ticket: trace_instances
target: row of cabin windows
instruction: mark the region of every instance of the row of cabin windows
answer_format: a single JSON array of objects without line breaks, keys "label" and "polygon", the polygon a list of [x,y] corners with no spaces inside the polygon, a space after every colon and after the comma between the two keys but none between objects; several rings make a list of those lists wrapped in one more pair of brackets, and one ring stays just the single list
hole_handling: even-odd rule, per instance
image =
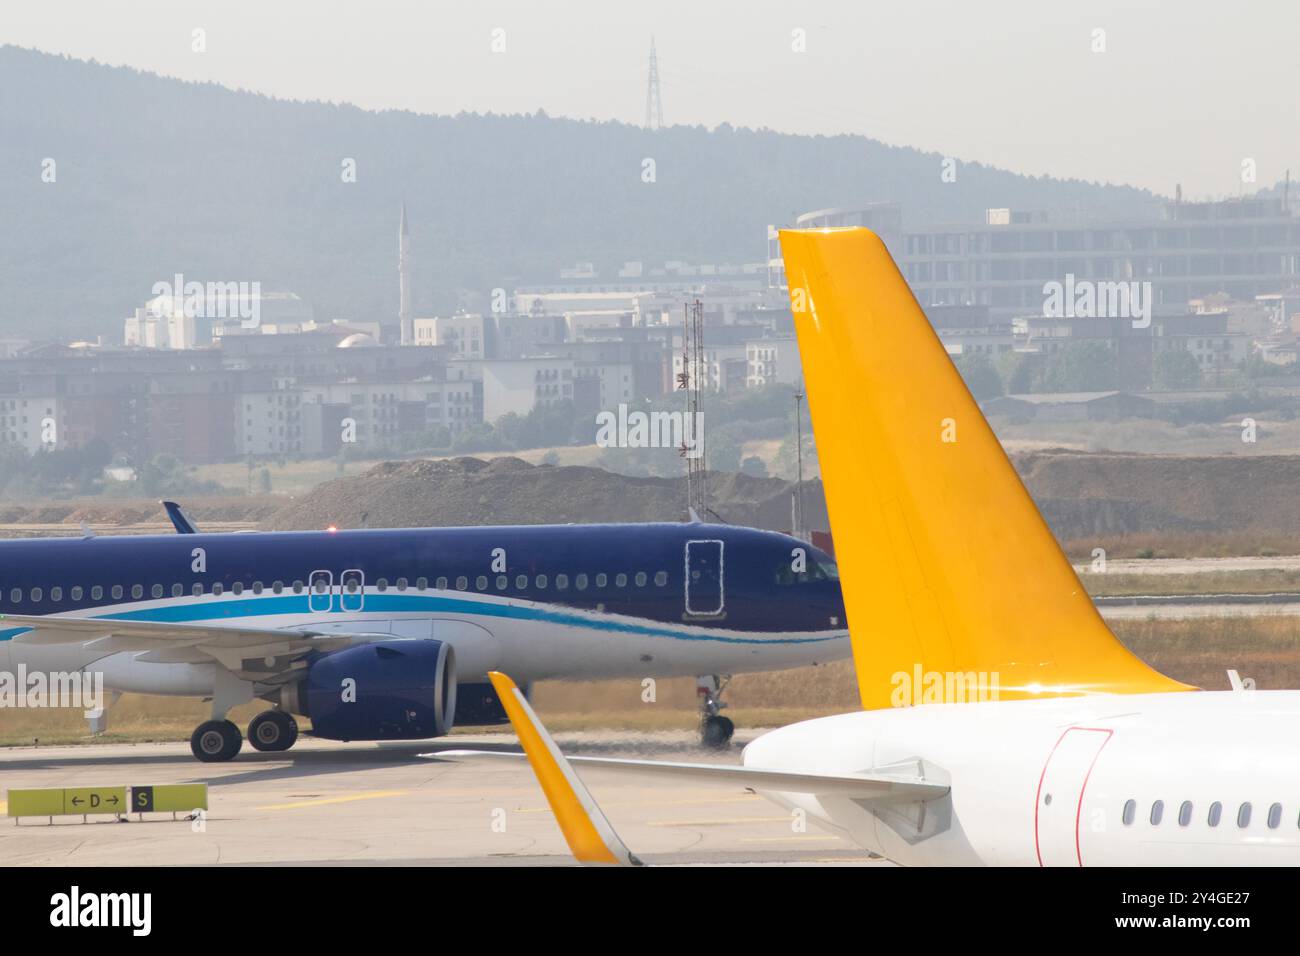
[{"label": "row of cabin windows", "polygon": [[[576,574],[571,580],[569,575],[563,573],[554,575],[553,582],[556,590],[567,590],[572,585],[576,590],[583,591],[593,584],[597,589],[609,586],[610,576],[602,572],[590,577],[584,573]],[[525,590],[532,587],[538,590],[548,590],[553,579],[545,574],[539,574],[530,579],[529,575],[519,574],[514,577],[515,590]],[[651,582],[648,572],[640,571],[631,576],[621,572],[612,577],[615,588],[627,588],[630,580],[638,588],[645,588]],[[510,589],[510,577],[505,574],[498,574],[492,583],[486,574],[477,576],[474,581],[474,588],[479,591],[488,591],[491,582],[499,592]],[[664,570],[654,573],[653,582],[656,587],[665,587],[668,583],[668,574]],[[457,590],[468,590],[470,585],[469,577],[459,575],[453,583]],[[360,582],[354,579],[343,583],[344,591],[350,594],[358,592]],[[448,590],[451,583],[448,577],[438,577],[434,585],[435,590]],[[408,578],[398,578],[391,586],[400,592],[408,589]],[[386,578],[378,578],[375,583],[376,590],[381,592],[389,590],[390,584]],[[429,579],[421,577],[414,582],[415,590],[427,590]],[[318,591],[323,586],[323,582],[318,582]]]},{"label": "row of cabin windows", "polygon": [[[1249,826],[1252,816],[1252,803],[1248,801],[1240,804],[1237,809],[1236,824],[1238,828],[1244,829]],[[1193,821],[1194,807],[1192,801],[1183,801],[1179,806],[1177,821],[1179,826],[1186,827]],[[1210,804],[1206,816],[1206,823],[1211,828],[1219,826],[1223,812],[1222,802],[1216,801]],[[1281,803],[1274,803],[1269,806],[1267,817],[1267,825],[1269,829],[1277,829],[1281,824],[1283,808]],[[1163,820],[1165,806],[1163,800],[1157,800],[1152,803],[1148,816],[1149,823],[1153,826],[1159,826]],[[1125,802],[1122,812],[1122,823],[1126,826],[1133,825],[1136,816],[1137,802],[1132,798]],[[1300,828],[1300,817],[1297,817],[1297,827]]]},{"label": "row of cabin windows", "polygon": [[[124,585],[96,586],[86,589],[78,585],[67,590],[70,600],[80,603],[88,592],[90,601],[101,601],[107,593],[113,600],[121,600],[129,592]],[[43,588],[36,587],[27,592],[20,588],[12,588],[9,594],[10,604],[23,604],[25,594],[30,603],[41,603],[45,596]],[[515,577],[515,587],[519,590],[529,589],[530,581],[536,589],[546,590],[552,581],[545,573],[531,578],[521,573]],[[631,579],[637,587],[646,587],[649,580],[647,572],[641,571],[631,576],[621,572],[613,577],[615,588],[626,588]],[[289,589],[295,594],[302,594],[308,588],[300,579],[287,586],[283,581],[275,581],[268,587],[271,592],[278,595]],[[591,582],[587,574],[579,573],[571,581],[578,591],[586,590]],[[554,583],[556,590],[566,590],[571,586],[568,574],[555,574]],[[161,599],[169,592],[163,584],[153,584],[148,591],[152,598]],[[64,589],[58,585],[49,589],[49,600],[57,604],[64,599]],[[136,584],[129,587],[130,598],[137,600],[145,598],[145,585]],[[357,594],[360,582],[354,579],[343,582],[343,590],[349,594]],[[185,595],[185,586],[179,582],[170,586],[170,596],[176,599]],[[594,575],[595,588],[608,587],[609,576],[603,572]],[[668,582],[668,572],[658,571],[653,578],[655,586],[664,587]],[[504,591],[509,588],[509,576],[499,574],[495,580],[497,590]],[[325,580],[316,580],[310,589],[323,595],[330,587]],[[476,590],[488,591],[489,578],[481,574],[475,580]],[[189,590],[194,597],[205,594],[205,584],[196,581]],[[255,581],[247,590],[259,596],[267,589],[261,581]],[[234,582],[229,589],[230,593],[241,596],[247,588],[242,582]],[[449,590],[449,580],[446,576],[437,578],[434,587],[438,590]],[[397,591],[408,591],[408,578],[397,578],[393,585]],[[214,582],[210,593],[216,597],[226,593],[224,583]],[[455,578],[455,589],[468,590],[469,581],[466,576]],[[415,580],[414,589],[421,591],[428,590],[428,578],[421,577]],[[376,590],[383,592],[390,588],[387,578],[379,578],[375,583]]]}]

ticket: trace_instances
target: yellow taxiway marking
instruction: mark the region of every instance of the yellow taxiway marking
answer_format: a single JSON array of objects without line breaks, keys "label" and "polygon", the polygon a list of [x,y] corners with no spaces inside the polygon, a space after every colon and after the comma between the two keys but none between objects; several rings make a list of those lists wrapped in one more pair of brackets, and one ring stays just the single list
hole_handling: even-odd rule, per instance
[{"label": "yellow taxiway marking", "polygon": [[7,810],[7,801],[0,800],[0,815],[6,814]]},{"label": "yellow taxiway marking", "polygon": [[257,810],[279,810],[336,804],[372,799],[409,795],[410,790],[390,790],[388,791],[377,791],[351,795],[315,799],[256,807]]},{"label": "yellow taxiway marking", "polygon": [[781,817],[716,819],[710,820],[650,821],[645,825],[653,827],[687,827],[725,825],[738,825],[754,823],[790,823],[791,816],[779,816]]}]

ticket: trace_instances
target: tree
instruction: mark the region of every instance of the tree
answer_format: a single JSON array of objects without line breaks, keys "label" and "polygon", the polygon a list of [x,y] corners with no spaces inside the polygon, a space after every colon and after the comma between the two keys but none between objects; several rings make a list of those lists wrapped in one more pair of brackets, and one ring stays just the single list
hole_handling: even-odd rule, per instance
[{"label": "tree", "polygon": [[1118,366],[1115,354],[1102,341],[1076,341],[1067,343],[1050,357],[1044,370],[1041,383],[1043,392],[1082,392],[1115,390],[1118,386]]},{"label": "tree", "polygon": [[973,353],[968,355],[964,354],[958,358],[956,365],[967,386],[977,401],[983,401],[1003,395],[1005,391],[1002,380],[992,361],[985,354]]},{"label": "tree", "polygon": [[741,463],[740,469],[741,473],[754,477],[764,478],[769,476],[766,464],[762,459],[756,456],[747,456]]},{"label": "tree", "polygon": [[1201,374],[1199,364],[1194,356],[1185,349],[1167,349],[1155,354],[1152,365],[1152,383],[1155,388],[1168,390],[1192,388],[1200,384]]}]

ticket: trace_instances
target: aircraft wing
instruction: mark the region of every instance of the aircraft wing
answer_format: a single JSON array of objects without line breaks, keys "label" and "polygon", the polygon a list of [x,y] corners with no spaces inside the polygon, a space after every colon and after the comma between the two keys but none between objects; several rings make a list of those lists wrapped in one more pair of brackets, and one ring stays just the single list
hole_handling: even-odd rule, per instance
[{"label": "aircraft wing", "polygon": [[11,638],[15,643],[45,645],[80,644],[105,655],[123,652],[144,652],[139,659],[152,663],[198,663],[214,660],[246,679],[267,681],[288,670],[310,650],[330,650],[353,643],[359,634],[295,629],[247,628],[216,624],[174,623],[106,618],[82,618],[4,614],[0,616],[0,631],[22,629]]},{"label": "aircraft wing", "polygon": [[[739,765],[720,765],[593,757],[565,756],[567,762],[582,768],[588,767],[634,777],[668,779],[737,786],[758,790],[845,796],[857,799],[886,801],[892,798],[911,801],[936,799],[947,795],[950,789],[947,785],[927,782],[911,777],[889,774],[827,774],[779,771]],[[424,755],[454,760],[503,758],[509,760],[526,759],[526,754],[502,751],[453,750]]]}]

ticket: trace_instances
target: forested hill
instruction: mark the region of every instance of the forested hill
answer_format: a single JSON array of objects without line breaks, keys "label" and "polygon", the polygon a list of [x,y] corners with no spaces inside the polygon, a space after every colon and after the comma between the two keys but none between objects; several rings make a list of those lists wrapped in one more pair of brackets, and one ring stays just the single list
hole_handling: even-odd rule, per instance
[{"label": "forested hill", "polygon": [[[902,202],[907,223],[980,219],[987,206],[1126,214],[1149,211],[1153,196],[1137,189],[1022,176],[974,164],[960,166],[955,184],[940,181],[941,156],[887,145],[861,136],[810,137],[734,128],[674,127],[653,133],[623,123],[496,115],[427,116],[330,104],[288,101],[6,46],[0,49],[0,335],[30,333],[120,334],[121,319],[175,272],[202,281],[260,280],[266,290],[293,290],[313,302],[318,316],[393,319],[396,313],[396,238],[399,204],[407,202],[413,238],[413,284],[418,315],[455,305],[458,288],[476,291],[554,278],[561,266],[588,259],[609,276],[624,260],[742,262],[765,259],[764,227],[812,209],[888,199]],[[345,159],[356,160],[357,182],[344,184],[340,173]],[[55,160],[56,183],[42,183],[42,162]],[[641,181],[644,158],[654,158],[656,182]]]}]

